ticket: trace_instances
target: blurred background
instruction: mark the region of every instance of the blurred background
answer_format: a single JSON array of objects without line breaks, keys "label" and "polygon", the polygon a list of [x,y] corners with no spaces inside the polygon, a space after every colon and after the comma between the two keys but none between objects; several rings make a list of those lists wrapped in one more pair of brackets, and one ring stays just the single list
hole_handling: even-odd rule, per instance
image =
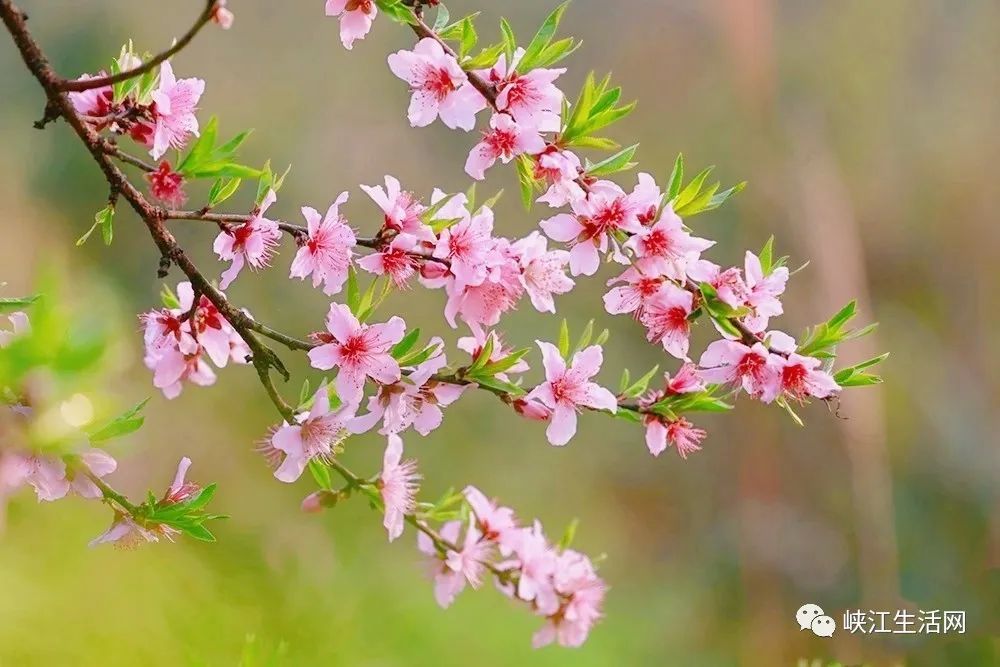
[{"label": "blurred background", "polygon": [[[732,265],[775,233],[778,251],[810,266],[791,280],[778,328],[797,333],[858,297],[864,321],[882,322],[876,335],[841,349],[845,365],[889,350],[884,386],[846,392],[837,417],[820,404],[804,410],[806,428],[797,428],[780,409],[741,401],[737,412],[700,419],[710,434],[697,456],[650,458],[638,426],[595,415],[582,416],[580,435],[566,448],[549,447],[539,424],[519,420],[489,396],[467,395],[431,437],[407,439],[425,474],[425,497],[472,482],[558,534],[573,517],[581,519],[577,547],[606,557],[607,617],[581,650],[529,648],[537,620],[493,591],[465,592],[448,611],[437,609],[410,532],[390,547],[376,515],[359,499],[317,516],[298,512],[310,483],[278,484],[251,446],[276,419],[250,368],[225,369],[212,389],[189,387],[171,403],[150,387],[134,314],[158,304],[157,257],[143,226],[122,207],[113,248],[74,245],[106,198],[104,180],[63,123],[33,131],[43,100],[6,36],[1,37],[0,279],[6,297],[31,292],[40,271],[56,269],[66,302],[98,311],[114,337],[106,382],[125,406],[152,395],[145,429],[110,448],[122,463],[112,482],[133,495],[166,487],[182,454],[194,458],[193,479],[220,484],[215,509],[233,517],[218,526],[216,545],[185,540],[131,551],[85,547],[106,525],[109,513],[79,499],[40,505],[28,490],[10,499],[0,544],[0,665],[227,665],[278,652],[280,665],[794,665],[803,659],[877,665],[998,665],[998,409],[997,196],[1000,4],[986,1],[575,0],[562,29],[584,41],[559,84],[573,99],[587,71],[610,72],[639,108],[612,132],[625,145],[638,141],[640,166],[664,182],[679,151],[692,169],[714,164],[725,185],[746,179],[750,187],[723,209],[691,220],[698,234],[720,240],[709,257]],[[300,204],[323,209],[342,190],[352,191],[346,212],[359,230],[373,230],[380,217],[356,184],[377,184],[389,172],[418,194],[469,187],[461,167],[474,137],[435,126],[413,131],[406,121],[407,90],[385,67],[386,53],[412,45],[409,32],[381,17],[369,38],[346,53],[320,2],[230,1],[237,22],[229,33],[208,27],[174,62],[176,74],[207,79],[200,116],[220,115],[222,135],[256,127],[243,158],[294,166],[273,213],[298,223]],[[141,50],[157,51],[186,30],[201,3],[23,1],[32,30],[64,76],[100,70],[130,36]],[[965,635],[852,635],[840,629],[831,640],[798,631],[794,611],[811,601],[839,620],[845,608],[966,610]],[[286,246],[270,272],[243,275],[229,294],[263,320],[299,336],[320,328],[329,300],[285,275],[293,252]],[[600,307],[604,273],[557,303],[577,332],[592,316],[612,330],[601,381],[613,386],[623,365],[640,374],[664,359],[628,318],[610,318]],[[481,10],[480,35],[495,40],[499,4],[525,42],[555,3],[451,1],[453,17]],[[508,189],[498,208],[498,233],[519,237],[534,228],[546,209],[522,210],[513,170],[496,168],[481,194]],[[384,310],[454,341],[442,318],[443,294],[418,289],[391,297]],[[520,346],[557,335],[559,318],[538,315],[526,303],[505,321],[508,340]],[[211,253],[212,231],[179,222],[175,233],[208,275],[224,268]],[[345,458],[355,470],[377,471],[383,446],[375,437],[353,440]],[[307,367],[286,353],[297,379],[286,391],[294,396]]]}]

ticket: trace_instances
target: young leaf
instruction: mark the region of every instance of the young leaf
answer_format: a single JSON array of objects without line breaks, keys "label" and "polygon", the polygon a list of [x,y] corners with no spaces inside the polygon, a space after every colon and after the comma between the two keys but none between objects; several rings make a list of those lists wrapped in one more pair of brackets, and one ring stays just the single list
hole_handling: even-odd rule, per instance
[{"label": "young leaf", "polygon": [[558,344],[558,349],[562,357],[568,360],[570,347],[570,341],[568,324],[565,318],[561,322]]},{"label": "young leaf", "polygon": [[549,15],[526,48],[519,64],[519,70],[527,72],[538,66],[538,61],[541,55],[551,42],[557,30],[563,15],[569,4],[569,0],[561,4]]},{"label": "young leaf", "polygon": [[667,201],[674,201],[680,191],[682,185],[684,174],[684,164],[683,155],[679,153],[676,159],[669,181],[668,189],[666,197]]},{"label": "young leaf", "polygon": [[23,309],[35,303],[40,297],[40,295],[35,295],[28,297],[0,297],[0,314],[4,314]]},{"label": "young leaf", "polygon": [[593,164],[588,161],[585,172],[590,176],[607,176],[616,173],[634,168],[637,164],[632,161],[639,144],[634,144],[599,162]]},{"label": "young leaf", "polygon": [[148,402],[148,397],[138,404],[112,421],[101,427],[88,430],[88,437],[91,443],[96,443],[124,436],[137,431],[144,424],[144,418],[139,414]]}]

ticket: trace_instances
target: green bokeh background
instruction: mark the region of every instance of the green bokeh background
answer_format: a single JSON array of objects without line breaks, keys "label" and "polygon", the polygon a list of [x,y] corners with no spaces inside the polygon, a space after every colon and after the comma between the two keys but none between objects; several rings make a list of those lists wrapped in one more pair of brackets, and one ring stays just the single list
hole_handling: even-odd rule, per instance
[{"label": "green bokeh background", "polygon": [[[749,188],[725,209],[692,220],[697,233],[719,240],[710,257],[731,264],[775,233],[779,250],[810,266],[791,281],[779,327],[795,333],[858,296],[863,316],[883,323],[876,335],[842,350],[846,362],[890,350],[885,386],[848,392],[836,417],[820,405],[805,410],[807,429],[796,428],[779,410],[743,401],[734,414],[705,417],[706,449],[688,460],[647,455],[638,426],[593,415],[582,416],[579,436],[565,449],[547,446],[540,425],[519,420],[489,396],[465,396],[431,438],[408,437],[408,451],[421,460],[427,498],[472,482],[558,533],[574,516],[581,519],[578,547],[606,556],[607,617],[582,650],[530,649],[536,619],[491,590],[465,594],[447,612],[436,608],[410,533],[388,546],[376,515],[357,500],[317,517],[298,512],[309,485],[277,484],[251,446],[276,419],[250,368],[225,369],[213,389],[188,388],[172,403],[155,394],[142,432],[110,448],[122,463],[113,483],[132,494],[167,485],[179,456],[191,455],[195,480],[220,483],[217,509],[233,517],[218,527],[219,543],[160,544],[132,552],[84,546],[109,520],[106,511],[77,499],[39,506],[28,491],[10,500],[0,545],[0,665],[236,665],[250,635],[264,655],[284,642],[283,665],[791,665],[803,658],[883,665],[996,665],[1000,527],[997,517],[998,348],[996,187],[1000,6],[987,0],[786,1],[576,0],[563,28],[585,42],[560,84],[574,95],[588,70],[609,71],[640,107],[612,132],[624,144],[639,140],[641,166],[664,181],[679,150],[692,166],[714,164],[725,183],[749,179]],[[294,167],[274,212],[295,221],[301,204],[323,208],[343,189],[353,194],[346,210],[358,229],[373,230],[379,218],[356,184],[374,184],[390,172],[416,193],[467,188],[461,166],[474,137],[435,126],[415,131],[405,122],[406,89],[384,66],[387,52],[411,45],[411,35],[384,19],[348,54],[319,2],[230,1],[238,19],[232,31],[207,30],[173,62],[178,75],[206,78],[201,117],[220,115],[223,135],[256,127],[244,157]],[[118,215],[115,246],[72,247],[106,197],[101,176],[63,123],[33,131],[43,100],[5,36],[0,39],[0,275],[9,295],[30,292],[39,269],[58,266],[67,298],[84,308],[96,294],[119,341],[110,363],[108,385],[126,405],[152,393],[133,314],[158,302],[157,257],[142,225],[128,212]],[[157,50],[185,30],[199,2],[23,0],[32,30],[65,76],[97,70],[132,36],[141,49]],[[968,633],[938,637],[850,636],[822,639],[797,629],[794,611],[805,602],[817,602],[839,621],[844,609],[966,609]],[[299,335],[320,328],[328,302],[319,292],[285,278],[292,251],[286,247],[270,272],[243,275],[229,293],[262,320]],[[591,316],[612,329],[602,381],[613,385],[623,365],[640,372],[665,359],[627,318],[609,318],[601,310],[602,279],[593,277],[558,304],[577,331]],[[501,8],[521,35],[530,35],[553,3],[453,1],[452,15],[482,10],[480,33],[491,37]],[[441,316],[442,294],[419,289],[392,296],[385,310],[454,341]],[[483,192],[507,188],[497,213],[500,234],[524,236],[546,212],[520,209],[512,170],[496,168]],[[518,345],[557,335],[558,318],[536,314],[526,303],[505,321],[508,339]],[[222,271],[211,251],[212,230],[178,222],[175,233],[207,273]],[[382,443],[367,436],[352,443],[345,459],[362,472],[377,470]],[[299,380],[307,368],[285,354]]]}]

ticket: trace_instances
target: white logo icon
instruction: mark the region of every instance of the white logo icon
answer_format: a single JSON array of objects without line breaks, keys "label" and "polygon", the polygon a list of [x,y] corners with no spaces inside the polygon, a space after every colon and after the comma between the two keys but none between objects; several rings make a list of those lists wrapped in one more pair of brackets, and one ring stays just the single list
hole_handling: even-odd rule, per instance
[{"label": "white logo icon", "polygon": [[796,611],[796,619],[800,627],[800,631],[808,629],[818,636],[825,637],[832,637],[836,629],[836,623],[834,619],[824,614],[823,609],[815,604],[810,603],[802,606]]}]

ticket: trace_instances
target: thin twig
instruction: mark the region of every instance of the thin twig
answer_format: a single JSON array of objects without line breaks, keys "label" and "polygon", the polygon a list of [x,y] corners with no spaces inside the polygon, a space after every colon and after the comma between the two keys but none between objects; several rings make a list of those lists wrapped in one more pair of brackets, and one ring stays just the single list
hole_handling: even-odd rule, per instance
[{"label": "thin twig", "polygon": [[55,79],[54,84],[57,90],[67,92],[80,92],[116,84],[144,74],[153,69],[187,46],[204,25],[212,19],[216,8],[216,0],[208,0],[206,7],[188,32],[179,39],[169,48],[137,67],[117,74],[83,80],[77,80]]}]

